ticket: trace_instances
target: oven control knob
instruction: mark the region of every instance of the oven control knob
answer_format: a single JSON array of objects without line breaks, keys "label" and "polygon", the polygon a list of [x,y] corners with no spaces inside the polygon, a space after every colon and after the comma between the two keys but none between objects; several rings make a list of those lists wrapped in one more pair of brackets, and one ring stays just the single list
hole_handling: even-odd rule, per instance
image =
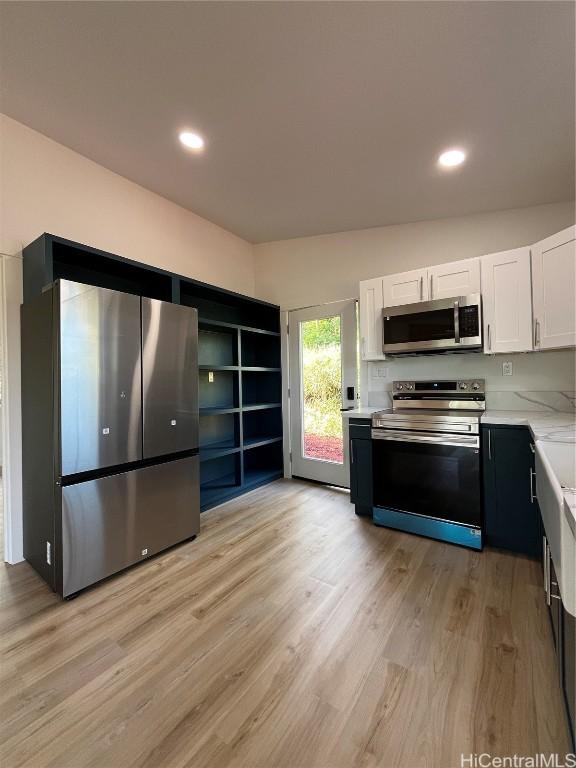
[{"label": "oven control knob", "polygon": [[472,389],[476,391],[480,389],[480,385],[479,382],[473,382],[472,385]]},{"label": "oven control knob", "polygon": [[408,390],[412,390],[414,386],[413,383],[409,382],[410,383],[406,383],[406,389]]},{"label": "oven control knob", "polygon": [[468,388],[468,384],[465,382],[460,382],[459,385],[459,389],[462,390],[467,390]]},{"label": "oven control knob", "polygon": [[397,386],[398,391],[399,390],[403,390],[404,389],[404,385],[401,383],[400,382]]}]

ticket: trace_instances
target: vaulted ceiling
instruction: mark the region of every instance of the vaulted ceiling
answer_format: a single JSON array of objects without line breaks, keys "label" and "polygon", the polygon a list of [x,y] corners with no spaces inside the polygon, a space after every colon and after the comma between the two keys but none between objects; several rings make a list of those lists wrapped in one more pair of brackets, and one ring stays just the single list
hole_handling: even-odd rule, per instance
[{"label": "vaulted ceiling", "polygon": [[[567,200],[574,196],[574,4],[567,2],[505,2],[10,2],[0,6],[1,111],[122,175],[255,242]],[[435,164],[439,152],[455,144],[468,150],[469,161],[457,171],[441,172]],[[188,154],[177,142],[178,131],[188,126],[207,139],[203,154]]]}]

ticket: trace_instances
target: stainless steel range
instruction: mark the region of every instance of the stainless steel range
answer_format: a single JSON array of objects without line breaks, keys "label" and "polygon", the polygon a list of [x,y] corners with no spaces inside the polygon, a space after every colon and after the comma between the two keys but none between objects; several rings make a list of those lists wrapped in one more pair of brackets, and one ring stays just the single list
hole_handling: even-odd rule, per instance
[{"label": "stainless steel range", "polygon": [[412,532],[478,549],[482,548],[481,482],[480,465],[480,417],[485,408],[485,394],[484,379],[440,381],[398,381],[393,383],[393,409],[375,413],[372,418],[374,497],[374,520],[376,524]]}]

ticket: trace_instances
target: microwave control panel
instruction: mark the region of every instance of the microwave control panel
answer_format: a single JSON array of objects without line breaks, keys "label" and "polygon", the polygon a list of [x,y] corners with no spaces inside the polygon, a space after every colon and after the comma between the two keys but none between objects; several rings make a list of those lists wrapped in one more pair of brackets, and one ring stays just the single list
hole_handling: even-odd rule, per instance
[{"label": "microwave control panel", "polygon": [[480,335],[478,305],[471,305],[469,306],[464,306],[459,308],[459,328],[461,337],[475,337]]}]

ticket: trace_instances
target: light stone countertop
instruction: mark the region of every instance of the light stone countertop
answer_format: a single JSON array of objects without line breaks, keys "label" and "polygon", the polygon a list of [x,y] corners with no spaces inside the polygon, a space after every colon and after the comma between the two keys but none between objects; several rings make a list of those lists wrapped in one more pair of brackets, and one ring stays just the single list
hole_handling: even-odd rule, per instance
[{"label": "light stone countertop", "polygon": [[342,418],[345,419],[355,418],[359,419],[362,418],[366,419],[371,417],[375,413],[386,409],[382,406],[366,406],[342,412]]},{"label": "light stone countertop", "polygon": [[510,411],[488,410],[481,415],[481,423],[485,424],[523,426],[528,426],[535,440],[571,443],[576,443],[576,414],[545,411]]}]

